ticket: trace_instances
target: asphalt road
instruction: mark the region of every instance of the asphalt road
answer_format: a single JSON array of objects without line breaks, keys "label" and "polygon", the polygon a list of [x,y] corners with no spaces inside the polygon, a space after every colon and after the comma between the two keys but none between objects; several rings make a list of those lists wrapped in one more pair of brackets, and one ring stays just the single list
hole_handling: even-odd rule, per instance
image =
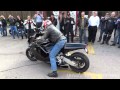
[{"label": "asphalt road", "polygon": [[[54,78],[49,78],[47,75],[48,72],[50,72],[50,65],[40,61],[37,61],[33,62],[28,59],[25,54],[25,50],[26,50],[28,46],[27,41],[26,39],[17,39],[17,37],[14,41],[11,36],[5,37],[1,37],[0,35],[0,79],[52,79]],[[92,49],[93,53],[91,55],[91,53],[87,55],[84,50],[77,50],[84,53],[89,57],[90,62],[90,66],[88,70],[84,73],[82,74],[78,74],[73,72],[69,69],[67,69],[59,68],[58,71],[59,77],[55,79],[113,79],[111,78],[117,79],[119,78],[120,80],[120,49],[117,48],[117,46],[115,47],[105,45],[101,45],[97,42],[95,42],[95,44],[90,46],[89,48],[92,47]],[[98,40],[99,33],[98,31],[97,40]],[[111,41],[113,39],[112,37]]]}]

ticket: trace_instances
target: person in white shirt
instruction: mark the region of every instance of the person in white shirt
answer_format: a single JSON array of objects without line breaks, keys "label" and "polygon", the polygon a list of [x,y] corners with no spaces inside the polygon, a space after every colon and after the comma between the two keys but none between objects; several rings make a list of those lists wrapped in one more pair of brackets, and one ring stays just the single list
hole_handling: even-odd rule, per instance
[{"label": "person in white shirt", "polygon": [[32,20],[30,15],[29,17],[28,15],[27,20],[24,21],[25,28],[27,31],[28,38],[34,34],[34,29],[36,25],[36,24],[33,19]]},{"label": "person in white shirt", "polygon": [[97,13],[98,12],[94,11],[92,16],[90,17],[88,21],[89,25],[88,30],[88,41],[94,43],[96,38],[97,28],[99,27],[100,21],[99,16],[98,18]]}]

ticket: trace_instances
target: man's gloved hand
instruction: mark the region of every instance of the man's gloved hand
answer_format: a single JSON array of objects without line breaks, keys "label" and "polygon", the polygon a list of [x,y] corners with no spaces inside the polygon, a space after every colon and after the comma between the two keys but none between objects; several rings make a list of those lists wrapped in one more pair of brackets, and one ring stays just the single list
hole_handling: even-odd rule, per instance
[{"label": "man's gloved hand", "polygon": [[40,44],[41,42],[40,41],[41,37],[37,37],[39,38],[36,38],[35,43]]}]

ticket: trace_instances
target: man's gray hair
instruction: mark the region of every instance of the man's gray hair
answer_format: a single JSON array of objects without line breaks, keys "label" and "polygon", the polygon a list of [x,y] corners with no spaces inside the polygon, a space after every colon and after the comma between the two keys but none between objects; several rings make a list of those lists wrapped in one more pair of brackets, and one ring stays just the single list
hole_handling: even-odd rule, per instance
[{"label": "man's gray hair", "polygon": [[92,16],[94,13],[98,14],[98,11],[92,11]]}]

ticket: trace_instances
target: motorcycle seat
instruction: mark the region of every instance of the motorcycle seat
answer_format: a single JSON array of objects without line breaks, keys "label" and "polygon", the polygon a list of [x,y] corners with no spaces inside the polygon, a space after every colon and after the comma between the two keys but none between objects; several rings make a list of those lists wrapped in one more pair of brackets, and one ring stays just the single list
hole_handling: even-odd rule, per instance
[{"label": "motorcycle seat", "polygon": [[80,43],[66,43],[64,47],[64,49],[73,49],[71,50],[78,49],[85,49],[86,48],[86,44]]}]

